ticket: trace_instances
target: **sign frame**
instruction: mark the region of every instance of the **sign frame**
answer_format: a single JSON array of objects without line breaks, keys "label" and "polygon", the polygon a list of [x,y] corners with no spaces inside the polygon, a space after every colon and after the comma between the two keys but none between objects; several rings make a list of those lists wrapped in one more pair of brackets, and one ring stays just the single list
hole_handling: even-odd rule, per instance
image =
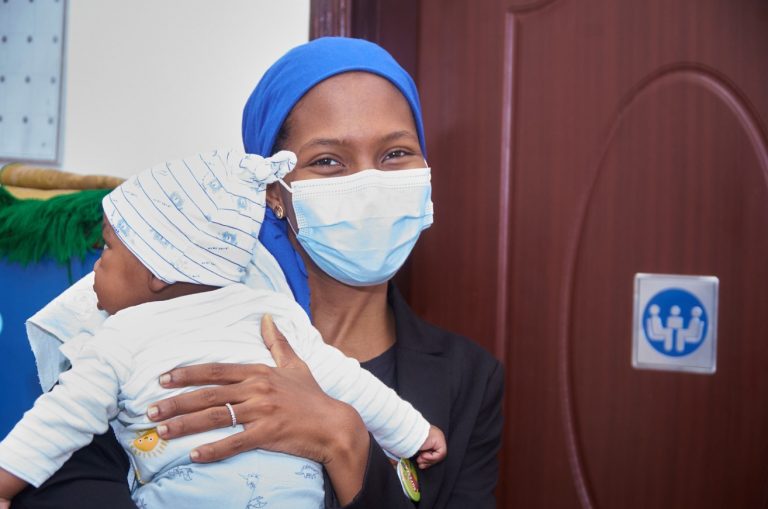
[{"label": "sign frame", "polygon": [[[717,330],[719,299],[719,279],[715,276],[671,274],[638,273],[634,276],[632,335],[632,367],[641,370],[655,370],[713,375],[717,372]],[[703,351],[697,354],[668,356],[655,352],[647,339],[641,322],[646,304],[654,297],[642,297],[644,284],[665,289],[679,289],[693,294],[692,287],[710,286],[712,292],[710,302],[704,303],[709,321],[705,335],[701,340]],[[692,362],[691,359],[702,360],[707,358],[709,362]],[[656,290],[656,295],[665,290]]]}]

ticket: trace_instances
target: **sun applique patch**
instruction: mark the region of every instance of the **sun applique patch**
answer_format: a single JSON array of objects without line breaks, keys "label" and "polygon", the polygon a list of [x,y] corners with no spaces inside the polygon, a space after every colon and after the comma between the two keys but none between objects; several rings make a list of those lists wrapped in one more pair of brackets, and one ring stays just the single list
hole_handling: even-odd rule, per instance
[{"label": "sun applique patch", "polygon": [[138,433],[137,439],[134,439],[130,446],[131,452],[135,457],[144,458],[153,458],[162,454],[165,450],[168,443],[157,435],[156,427],[142,433]]}]

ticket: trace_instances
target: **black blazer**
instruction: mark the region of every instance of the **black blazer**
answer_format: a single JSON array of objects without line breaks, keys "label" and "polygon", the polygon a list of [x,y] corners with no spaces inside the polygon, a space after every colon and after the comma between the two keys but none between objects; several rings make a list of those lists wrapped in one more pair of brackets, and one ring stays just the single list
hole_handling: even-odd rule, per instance
[{"label": "black blazer", "polygon": [[[438,426],[447,436],[448,452],[445,460],[425,471],[418,471],[422,495],[419,509],[467,508],[482,509],[495,507],[494,491],[498,476],[498,451],[500,446],[502,426],[503,367],[497,360],[475,343],[461,336],[439,329],[418,318],[408,306],[398,291],[390,284],[389,300],[396,322],[396,353],[398,394],[417,408],[431,424]],[[414,508],[413,504],[404,496],[394,469],[373,439],[363,489],[346,509],[397,508]]]}]

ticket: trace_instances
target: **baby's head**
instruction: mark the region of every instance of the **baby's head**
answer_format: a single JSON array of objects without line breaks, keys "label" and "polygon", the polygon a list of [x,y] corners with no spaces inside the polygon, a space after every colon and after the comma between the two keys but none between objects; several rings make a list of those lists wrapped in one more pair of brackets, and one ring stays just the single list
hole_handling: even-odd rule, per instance
[{"label": "baby's head", "polygon": [[294,168],[296,160],[294,153],[283,151],[267,159],[237,151],[217,151],[157,165],[132,177],[103,199],[105,252],[94,268],[95,280],[94,288],[101,308],[112,314],[128,307],[151,301],[162,300],[236,283],[243,281],[256,244],[265,209],[265,191],[267,185],[284,176]]}]

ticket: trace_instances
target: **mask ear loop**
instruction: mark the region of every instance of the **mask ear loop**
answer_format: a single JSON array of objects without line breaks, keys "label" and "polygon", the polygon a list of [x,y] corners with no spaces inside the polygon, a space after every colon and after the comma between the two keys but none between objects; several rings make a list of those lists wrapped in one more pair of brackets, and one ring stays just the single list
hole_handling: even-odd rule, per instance
[{"label": "mask ear loop", "polygon": [[[291,222],[288,214],[286,212],[285,217],[285,218],[291,230],[298,239],[298,236],[297,229],[294,228]],[[290,193],[293,194],[294,192],[291,187],[286,184],[282,178],[281,178],[276,181]]]},{"label": "mask ear loop", "polygon": [[293,194],[293,191],[291,187],[286,184],[282,178],[278,179],[277,178],[277,182],[281,184],[289,193]]}]

